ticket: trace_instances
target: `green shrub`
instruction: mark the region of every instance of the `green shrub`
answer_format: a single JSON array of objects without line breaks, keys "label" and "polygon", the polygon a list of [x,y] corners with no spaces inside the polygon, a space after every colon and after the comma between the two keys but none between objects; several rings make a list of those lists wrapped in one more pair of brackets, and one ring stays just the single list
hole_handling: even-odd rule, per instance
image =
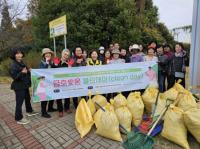
[{"label": "green shrub", "polygon": [[26,55],[25,56],[24,61],[27,66],[31,68],[39,68],[39,64],[41,60],[41,52],[35,51],[31,51]]},{"label": "green shrub", "polygon": [[11,63],[11,59],[9,58],[6,59],[0,63],[0,76],[5,76],[9,75],[9,68]]}]

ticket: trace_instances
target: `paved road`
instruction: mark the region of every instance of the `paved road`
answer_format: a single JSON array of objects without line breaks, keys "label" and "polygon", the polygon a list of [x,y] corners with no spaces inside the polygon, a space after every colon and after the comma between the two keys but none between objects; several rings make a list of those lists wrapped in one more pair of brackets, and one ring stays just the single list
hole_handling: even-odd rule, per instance
[{"label": "paved road", "polygon": [[[93,149],[103,149],[107,148],[112,149],[122,149],[121,143],[104,138],[95,134],[95,127],[85,138],[81,139],[75,127],[74,120],[74,113],[70,114],[64,113],[64,118],[58,118],[58,112],[52,113],[52,118],[48,119],[42,118],[38,115],[30,118],[31,122],[27,125],[24,126],[16,124],[14,119],[15,99],[13,91],[9,90],[9,85],[4,84],[0,84],[0,149],[20,149],[24,148],[33,149],[47,148],[49,149],[53,148],[60,149],[66,148],[69,149],[73,148],[78,149],[90,148]],[[159,137],[155,140],[158,145],[154,148],[163,149],[181,149],[178,146],[166,140],[161,137]],[[191,149],[200,149],[200,145],[193,140],[190,140]],[[33,104],[33,106],[36,111],[40,111],[40,104],[36,103],[38,104]],[[24,113],[25,113],[24,107],[23,109]]]}]

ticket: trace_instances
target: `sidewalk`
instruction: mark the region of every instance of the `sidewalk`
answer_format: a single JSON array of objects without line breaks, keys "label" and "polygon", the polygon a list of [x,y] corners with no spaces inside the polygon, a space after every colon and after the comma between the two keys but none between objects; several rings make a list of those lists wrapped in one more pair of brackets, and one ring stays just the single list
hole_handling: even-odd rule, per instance
[{"label": "sidewalk", "polygon": [[[24,126],[16,124],[14,117],[15,103],[15,99],[14,92],[9,89],[10,85],[0,84],[0,149],[24,149],[22,148],[35,149],[45,148],[52,149],[52,148],[61,149],[65,148],[69,149],[73,148],[78,149],[85,149],[83,148],[90,149],[88,148],[95,149],[122,149],[121,143],[104,138],[95,134],[95,128],[85,137],[81,140],[80,136],[75,127],[74,120],[74,114],[76,113],[68,114],[64,113],[64,118],[59,118],[57,112],[52,113],[52,118],[48,119],[42,118],[38,115],[30,118],[31,122],[27,125]],[[157,149],[182,149],[174,144],[160,137],[159,136],[156,140],[157,145],[154,147]],[[190,140],[191,149],[199,149],[200,145],[192,138]],[[37,103],[33,105],[35,111],[40,111],[40,105],[41,104]]]}]

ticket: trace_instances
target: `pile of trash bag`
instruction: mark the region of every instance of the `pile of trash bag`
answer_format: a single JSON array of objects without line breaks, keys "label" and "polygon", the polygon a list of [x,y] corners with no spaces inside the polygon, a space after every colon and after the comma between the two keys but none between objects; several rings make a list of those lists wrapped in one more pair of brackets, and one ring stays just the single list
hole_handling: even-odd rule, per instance
[{"label": "pile of trash bag", "polygon": [[[186,149],[189,149],[189,144],[187,140],[187,135],[188,131],[194,136],[200,144],[200,101],[198,104],[195,98],[192,93],[184,88],[177,82],[172,88],[168,90],[163,93],[159,93],[159,90],[155,87],[151,86],[147,87],[142,95],[139,91],[130,93],[127,98],[120,93],[108,102],[106,98],[102,95],[95,95],[92,99],[90,95],[87,103],[83,98],[80,102],[75,115],[75,125],[82,138],[83,137],[88,134],[95,123],[96,130],[96,134],[117,141],[122,141],[121,133],[125,134],[140,126],[144,118],[144,115],[153,116],[151,115],[158,116],[162,113],[161,112],[166,106],[169,99],[171,104],[164,116],[163,121],[164,121],[163,126],[161,133],[161,136],[181,146]],[[120,125],[124,127],[126,131],[120,127]],[[177,101],[175,106],[173,103]]]},{"label": "pile of trash bag", "polygon": [[[198,104],[195,98],[192,93],[184,88],[178,82],[170,89],[170,93],[169,90],[164,93],[166,94],[171,93],[171,97],[175,97],[176,95],[177,104],[177,105],[170,106],[164,118],[164,126],[161,135],[165,138],[181,146],[185,149],[190,149],[189,144],[187,140],[187,132],[189,131],[200,144],[200,109],[198,109]],[[173,94],[171,91],[176,89],[177,95]]]}]

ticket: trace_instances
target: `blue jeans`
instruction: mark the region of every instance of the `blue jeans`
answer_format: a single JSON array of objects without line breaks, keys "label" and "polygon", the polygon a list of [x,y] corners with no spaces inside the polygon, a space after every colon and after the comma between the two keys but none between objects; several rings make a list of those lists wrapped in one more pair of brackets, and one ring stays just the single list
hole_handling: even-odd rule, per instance
[{"label": "blue jeans", "polygon": [[159,90],[160,92],[164,92],[166,90],[165,83],[166,77],[166,73],[161,71],[158,71],[158,78]]}]

